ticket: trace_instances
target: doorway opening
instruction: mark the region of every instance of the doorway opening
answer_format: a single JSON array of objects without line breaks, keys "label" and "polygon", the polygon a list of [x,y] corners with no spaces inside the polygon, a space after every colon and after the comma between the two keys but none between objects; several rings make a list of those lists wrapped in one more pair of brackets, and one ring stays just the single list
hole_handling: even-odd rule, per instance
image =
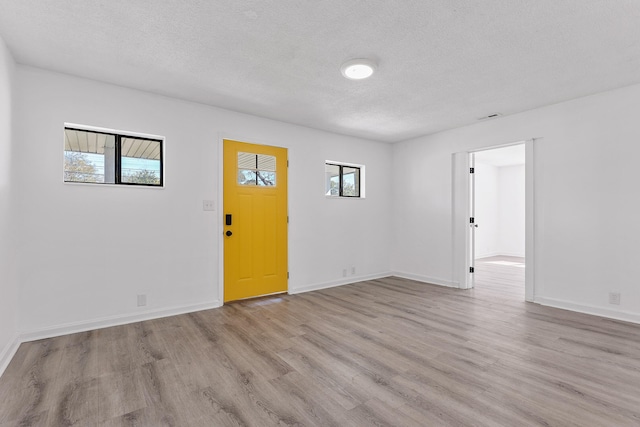
[{"label": "doorway opening", "polygon": [[525,301],[535,302],[535,199],[535,147],[541,142],[543,138],[534,138],[529,140],[472,150],[452,153],[452,271],[452,283],[460,289],[469,289],[474,288],[475,274],[475,230],[482,227],[481,222],[475,223],[474,213],[476,196],[472,190],[476,177],[473,163],[478,152],[517,145],[523,145],[525,154],[525,188],[524,192],[525,204],[525,254],[526,264],[524,285]]},{"label": "doorway opening", "polygon": [[508,297],[522,301],[525,296],[525,237],[526,233],[525,214],[526,209],[525,186],[525,144],[521,143],[504,147],[483,150],[469,153],[469,160],[474,173],[470,174],[470,207],[473,223],[470,223],[471,235],[470,239],[474,272],[473,277],[474,287],[478,289],[489,289],[498,296]]}]

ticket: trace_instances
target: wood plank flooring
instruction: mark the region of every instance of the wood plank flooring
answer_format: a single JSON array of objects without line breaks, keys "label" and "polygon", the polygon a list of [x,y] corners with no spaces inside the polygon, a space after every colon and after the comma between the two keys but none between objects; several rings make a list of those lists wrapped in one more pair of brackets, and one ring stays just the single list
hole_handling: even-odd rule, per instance
[{"label": "wood plank flooring", "polygon": [[0,381],[0,427],[9,426],[608,426],[640,426],[640,326],[525,303],[523,286],[514,286],[512,279],[524,274],[523,268],[479,262],[476,289],[465,291],[440,287],[392,277],[298,295],[265,298],[230,304],[218,309],[70,335],[23,344]]},{"label": "wood plank flooring", "polygon": [[486,297],[511,300],[516,302],[523,301],[525,297],[525,289],[524,285],[525,277],[525,259],[520,257],[502,256],[494,256],[475,260],[475,287],[480,289],[480,297]]}]

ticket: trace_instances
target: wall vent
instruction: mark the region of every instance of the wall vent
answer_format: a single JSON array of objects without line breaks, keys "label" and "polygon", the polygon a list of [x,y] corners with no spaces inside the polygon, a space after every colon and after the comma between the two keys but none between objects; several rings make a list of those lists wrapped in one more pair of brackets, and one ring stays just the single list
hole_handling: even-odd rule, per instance
[{"label": "wall vent", "polygon": [[504,114],[496,112],[480,118],[477,120],[484,120],[493,119],[501,116]]}]

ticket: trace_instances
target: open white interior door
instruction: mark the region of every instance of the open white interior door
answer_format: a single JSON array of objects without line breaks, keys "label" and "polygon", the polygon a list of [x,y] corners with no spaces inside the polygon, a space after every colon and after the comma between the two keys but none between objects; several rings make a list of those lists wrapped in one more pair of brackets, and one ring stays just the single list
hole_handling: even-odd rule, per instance
[{"label": "open white interior door", "polygon": [[473,238],[472,227],[470,227],[471,207],[472,204],[470,171],[471,156],[469,152],[461,152],[452,154],[452,210],[453,214],[452,229],[453,243],[452,248],[453,252],[452,256],[453,260],[452,283],[462,289],[468,289],[473,287],[473,273],[470,273],[470,269],[473,265],[473,247],[471,239]]},{"label": "open white interior door", "polygon": [[469,264],[467,284],[469,289],[475,287],[475,239],[476,229],[478,226],[475,213],[475,153],[471,152],[469,155],[469,204],[468,208],[469,212],[469,223],[468,228],[469,232],[468,243],[468,266]]}]

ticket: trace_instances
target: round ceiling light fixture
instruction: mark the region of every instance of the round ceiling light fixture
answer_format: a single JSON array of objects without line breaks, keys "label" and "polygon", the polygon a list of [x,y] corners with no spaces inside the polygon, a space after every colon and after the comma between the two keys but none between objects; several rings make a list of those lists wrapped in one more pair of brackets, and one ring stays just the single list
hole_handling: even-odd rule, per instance
[{"label": "round ceiling light fixture", "polygon": [[369,77],[373,74],[377,67],[376,63],[371,60],[367,59],[352,59],[342,64],[341,69],[343,76],[349,79],[354,80],[358,80],[365,79]]}]

